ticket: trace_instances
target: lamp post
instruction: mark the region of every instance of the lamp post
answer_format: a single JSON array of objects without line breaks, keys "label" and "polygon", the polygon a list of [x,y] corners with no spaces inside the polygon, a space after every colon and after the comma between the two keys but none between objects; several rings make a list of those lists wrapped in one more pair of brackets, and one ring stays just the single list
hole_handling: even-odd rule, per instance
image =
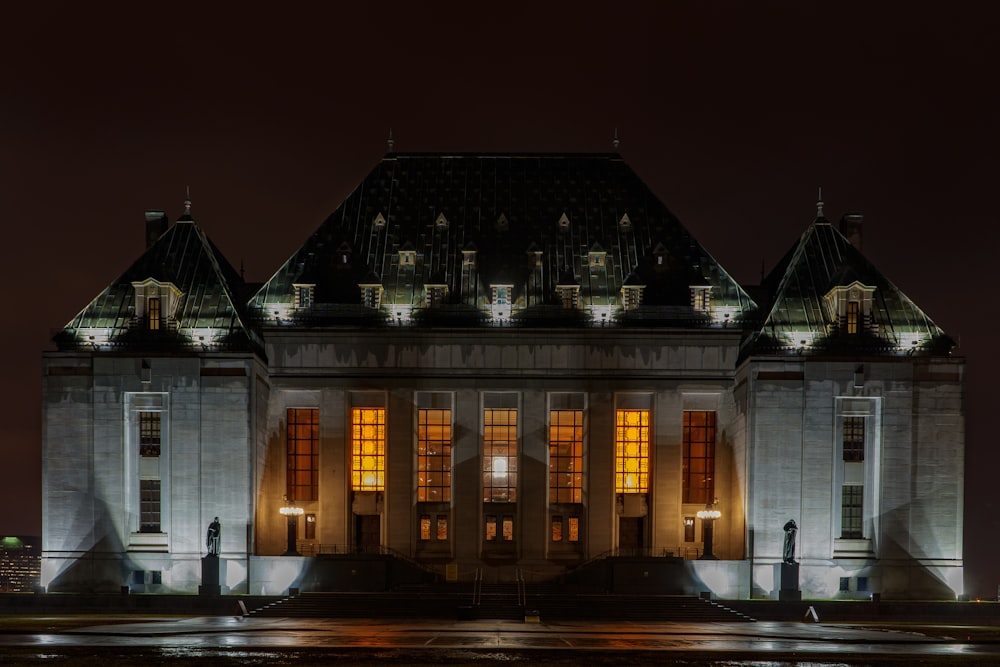
[{"label": "lamp post", "polygon": [[297,521],[298,517],[304,513],[304,509],[290,504],[291,505],[281,507],[279,512],[287,517],[287,551],[282,555],[291,556],[300,556],[296,548]]},{"label": "lamp post", "polygon": [[715,521],[721,516],[721,512],[715,508],[715,503],[710,503],[706,505],[706,509],[697,512],[697,517],[703,520],[703,533],[704,551],[700,559],[709,560],[718,560],[713,551],[713,526]]}]

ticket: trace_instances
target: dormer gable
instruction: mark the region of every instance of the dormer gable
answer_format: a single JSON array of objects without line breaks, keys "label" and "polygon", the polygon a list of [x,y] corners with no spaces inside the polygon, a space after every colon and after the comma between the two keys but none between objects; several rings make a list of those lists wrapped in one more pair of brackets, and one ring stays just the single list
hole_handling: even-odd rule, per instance
[{"label": "dormer gable", "polygon": [[151,277],[141,281],[133,281],[132,285],[135,297],[134,305],[135,319],[142,328],[149,330],[158,330],[172,328],[176,323],[176,316],[177,308],[183,293],[171,282],[160,282]]},{"label": "dormer gable", "polygon": [[823,302],[826,315],[838,335],[858,335],[866,332],[871,333],[872,325],[872,301],[876,288],[872,286],[866,286],[857,280],[845,286],[836,286],[824,295]]}]

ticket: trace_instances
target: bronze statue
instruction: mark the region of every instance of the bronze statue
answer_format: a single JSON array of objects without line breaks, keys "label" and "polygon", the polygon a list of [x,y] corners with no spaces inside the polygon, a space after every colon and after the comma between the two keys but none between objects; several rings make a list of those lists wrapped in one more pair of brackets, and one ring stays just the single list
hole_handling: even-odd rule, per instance
[{"label": "bronze statue", "polygon": [[206,542],[209,556],[217,556],[220,554],[221,540],[221,525],[218,517],[215,517],[208,527]]},{"label": "bronze statue", "polygon": [[797,531],[797,526],[794,520],[789,520],[783,527],[785,534],[783,549],[783,562],[791,564],[795,563],[795,539]]}]

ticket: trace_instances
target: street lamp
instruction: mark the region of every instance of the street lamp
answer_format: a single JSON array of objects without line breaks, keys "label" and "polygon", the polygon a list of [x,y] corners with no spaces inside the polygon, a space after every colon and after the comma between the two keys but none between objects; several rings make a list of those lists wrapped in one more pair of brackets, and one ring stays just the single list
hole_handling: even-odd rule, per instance
[{"label": "street lamp", "polygon": [[281,507],[279,512],[287,517],[287,551],[282,555],[291,556],[300,556],[296,548],[297,521],[298,517],[304,513],[304,509],[290,504],[291,505]]},{"label": "street lamp", "polygon": [[704,551],[700,559],[709,560],[718,560],[713,551],[713,523],[721,516],[721,512],[715,508],[714,503],[710,503],[706,505],[706,509],[697,512],[697,517],[703,520],[703,533]]}]

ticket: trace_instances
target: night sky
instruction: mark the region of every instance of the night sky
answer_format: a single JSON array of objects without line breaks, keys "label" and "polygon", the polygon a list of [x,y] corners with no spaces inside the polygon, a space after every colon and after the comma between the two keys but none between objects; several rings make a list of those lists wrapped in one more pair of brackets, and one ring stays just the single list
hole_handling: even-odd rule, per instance
[{"label": "night sky", "polygon": [[164,209],[173,221],[182,214],[185,187],[190,186],[194,219],[249,281],[264,281],[291,255],[384,155],[390,127],[397,151],[606,152],[617,127],[624,159],[719,262],[741,283],[756,284],[813,221],[819,186],[831,221],[850,211],[864,214],[864,254],[956,341],[967,364],[966,580],[972,596],[995,596],[1000,583],[996,445],[988,424],[990,381],[1000,367],[987,345],[995,338],[1000,114],[998,83],[1000,13],[987,3],[685,2],[647,2],[532,2],[484,3],[382,2],[348,10],[343,3],[204,3],[37,3],[37,9],[5,5],[0,52],[0,181],[6,242],[2,245],[2,329],[8,357],[2,391],[0,534],[40,534],[41,352],[53,348],[49,338],[135,260],[144,249],[144,210]]}]

